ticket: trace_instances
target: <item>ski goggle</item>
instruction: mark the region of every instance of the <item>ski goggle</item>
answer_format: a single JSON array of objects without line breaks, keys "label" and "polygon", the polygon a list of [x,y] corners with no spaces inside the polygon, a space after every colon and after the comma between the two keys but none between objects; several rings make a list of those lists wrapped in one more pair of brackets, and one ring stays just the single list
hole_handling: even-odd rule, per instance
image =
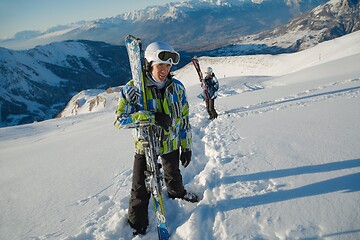
[{"label": "ski goggle", "polygon": [[157,50],[159,51],[154,52],[154,62],[158,62],[165,63],[169,64],[176,65],[179,63],[180,57],[179,53],[175,52],[162,50]]}]

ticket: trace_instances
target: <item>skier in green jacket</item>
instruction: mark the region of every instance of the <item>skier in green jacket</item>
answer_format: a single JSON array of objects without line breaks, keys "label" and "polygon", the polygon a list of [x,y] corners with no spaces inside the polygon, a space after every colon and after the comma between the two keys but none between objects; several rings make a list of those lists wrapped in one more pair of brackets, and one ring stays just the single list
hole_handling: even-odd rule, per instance
[{"label": "skier in green jacket", "polygon": [[153,42],[145,49],[145,89],[148,108],[146,112],[139,103],[139,98],[140,94],[134,86],[134,80],[130,81],[122,88],[116,112],[117,118],[115,125],[120,128],[135,127],[133,134],[135,145],[135,153],[133,169],[133,176],[131,194],[128,211],[128,221],[131,227],[141,234],[145,234],[148,224],[148,207],[150,195],[145,186],[145,180],[146,160],[142,146],[143,134],[141,126],[149,124],[154,124],[153,128],[157,136],[160,136],[160,153],[166,186],[169,198],[180,198],[192,202],[198,201],[198,196],[184,189],[181,173],[179,167],[179,160],[185,168],[190,163],[192,153],[191,149],[192,139],[191,126],[189,120],[189,105],[187,100],[185,87],[182,83],[171,76],[170,72],[172,65],[178,64],[180,56],[171,46],[163,42]]}]

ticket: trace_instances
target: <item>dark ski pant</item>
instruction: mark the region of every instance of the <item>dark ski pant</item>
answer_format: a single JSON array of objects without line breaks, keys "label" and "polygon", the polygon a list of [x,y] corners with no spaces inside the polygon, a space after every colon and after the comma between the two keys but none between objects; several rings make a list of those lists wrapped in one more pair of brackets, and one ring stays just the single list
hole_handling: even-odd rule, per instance
[{"label": "dark ski pant", "polygon": [[[131,192],[131,196],[129,202],[128,215],[128,219],[131,225],[132,225],[136,228],[145,228],[149,225],[148,218],[148,210],[149,200],[151,195],[147,190],[145,186],[145,178],[144,172],[146,169],[146,162],[145,155],[141,154],[135,154],[133,168],[133,175]],[[185,193],[185,191],[182,180],[182,176],[179,167],[179,149],[172,152],[162,156],[162,165],[164,173],[164,177],[167,188],[168,193],[174,196],[182,197]]]},{"label": "dark ski pant", "polygon": [[214,105],[215,99],[206,98],[205,100],[207,112],[208,112],[210,118],[213,119],[217,118],[218,116],[218,115],[214,107]]}]

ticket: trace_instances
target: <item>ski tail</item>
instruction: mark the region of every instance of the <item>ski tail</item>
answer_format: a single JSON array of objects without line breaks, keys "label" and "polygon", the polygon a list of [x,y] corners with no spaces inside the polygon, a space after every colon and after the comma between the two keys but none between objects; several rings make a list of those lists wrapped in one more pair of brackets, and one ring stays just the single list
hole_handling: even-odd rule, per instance
[{"label": "ski tail", "polygon": [[168,231],[166,223],[166,219],[164,213],[164,206],[163,201],[161,193],[160,195],[156,196],[153,195],[153,199],[155,212],[157,220],[157,225],[158,235],[160,240],[168,240],[170,237],[169,231]]},{"label": "ski tail", "polygon": [[201,82],[201,86],[203,89],[205,93],[205,96],[208,100],[210,97],[210,96],[207,88],[203,80],[203,76],[200,66],[199,61],[197,57],[193,57],[192,60],[191,60],[198,74],[200,82]]}]

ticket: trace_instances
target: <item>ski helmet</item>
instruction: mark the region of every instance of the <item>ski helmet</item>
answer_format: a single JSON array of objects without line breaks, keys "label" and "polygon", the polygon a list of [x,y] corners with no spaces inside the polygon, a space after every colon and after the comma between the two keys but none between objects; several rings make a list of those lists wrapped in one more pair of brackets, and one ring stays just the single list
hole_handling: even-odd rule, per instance
[{"label": "ski helmet", "polygon": [[179,53],[174,50],[170,45],[164,42],[154,42],[150,44],[146,47],[145,54],[145,59],[147,64],[165,63],[166,64],[176,65],[179,63],[180,57]]},{"label": "ski helmet", "polygon": [[210,67],[207,67],[206,72],[207,73],[211,74],[213,71],[214,70]]}]

